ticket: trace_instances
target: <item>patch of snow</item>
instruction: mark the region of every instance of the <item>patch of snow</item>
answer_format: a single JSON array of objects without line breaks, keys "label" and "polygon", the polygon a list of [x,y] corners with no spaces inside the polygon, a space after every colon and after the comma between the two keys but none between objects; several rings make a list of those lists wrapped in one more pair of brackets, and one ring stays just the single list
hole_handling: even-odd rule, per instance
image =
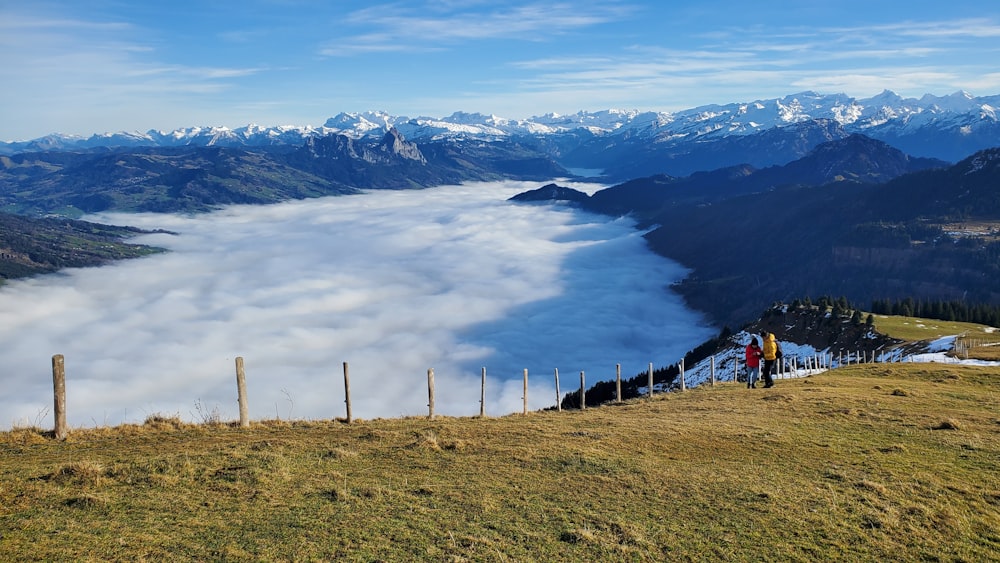
[{"label": "patch of snow", "polygon": [[961,359],[949,356],[943,353],[926,353],[924,354],[917,354],[909,356],[907,361],[916,362],[953,364],[979,366],[1000,366],[1000,362],[970,359]]},{"label": "patch of snow", "polygon": [[958,335],[953,335],[951,336],[945,336],[931,342],[927,350],[932,353],[940,353],[952,350]]}]

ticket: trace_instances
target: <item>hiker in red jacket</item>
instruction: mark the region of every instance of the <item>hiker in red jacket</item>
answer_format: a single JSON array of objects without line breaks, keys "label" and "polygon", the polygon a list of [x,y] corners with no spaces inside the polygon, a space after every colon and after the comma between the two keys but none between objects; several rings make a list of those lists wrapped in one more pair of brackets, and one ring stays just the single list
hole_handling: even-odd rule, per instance
[{"label": "hiker in red jacket", "polygon": [[760,359],[763,355],[756,337],[751,337],[750,343],[746,346],[745,353],[746,364],[748,369],[747,388],[756,388],[756,383],[759,379],[760,367]]}]

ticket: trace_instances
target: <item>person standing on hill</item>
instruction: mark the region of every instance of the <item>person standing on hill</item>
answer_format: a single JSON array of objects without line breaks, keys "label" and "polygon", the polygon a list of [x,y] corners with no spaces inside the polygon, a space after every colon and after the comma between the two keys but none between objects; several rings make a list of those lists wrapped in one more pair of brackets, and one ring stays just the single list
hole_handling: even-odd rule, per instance
[{"label": "person standing on hill", "polygon": [[747,384],[747,388],[755,388],[760,375],[760,359],[762,356],[762,352],[756,337],[752,336],[750,343],[746,346],[745,353],[745,359],[748,371]]},{"label": "person standing on hill", "polygon": [[769,388],[774,386],[774,382],[772,377],[772,373],[778,356],[778,345],[774,334],[762,329],[761,334],[763,341],[762,351],[764,362],[762,371],[762,375],[764,382],[764,388]]}]

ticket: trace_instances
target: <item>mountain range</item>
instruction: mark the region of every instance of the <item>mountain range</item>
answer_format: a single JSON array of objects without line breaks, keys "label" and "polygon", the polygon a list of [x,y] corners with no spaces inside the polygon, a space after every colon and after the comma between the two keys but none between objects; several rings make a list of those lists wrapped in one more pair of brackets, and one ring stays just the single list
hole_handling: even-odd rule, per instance
[{"label": "mountain range", "polygon": [[[84,140],[55,136],[20,144],[4,143],[0,157],[0,210],[25,217],[9,224],[24,225],[31,215],[74,217],[97,211],[201,212],[232,203],[258,204],[376,189],[408,189],[463,182],[508,179],[594,178],[612,186],[589,196],[553,184],[518,200],[562,200],[599,213],[634,216],[653,250],[691,267],[692,274],[676,287],[693,307],[721,323],[739,324],[774,302],[821,294],[844,295],[857,303],[889,298],[967,299],[1000,303],[1000,190],[1000,132],[996,112],[1000,96],[977,98],[965,93],[907,100],[888,91],[867,100],[805,92],[778,99],[697,108],[675,113],[609,111],[511,121],[494,116],[458,113],[444,119],[396,118],[384,113],[339,114],[319,128],[186,129],[170,133],[94,136]],[[49,244],[52,260],[36,254],[34,262],[58,263],[59,245]],[[0,261],[13,244],[0,236]],[[8,277],[25,270],[19,266],[4,270]]]},{"label": "mountain range", "polygon": [[[997,111],[1000,106],[1000,95],[977,97],[963,91],[946,96],[925,95],[919,98],[904,98],[887,90],[878,95],[860,99],[841,94],[821,94],[807,91],[779,98],[705,106],[674,112],[609,110],[566,115],[548,114],[527,119],[507,119],[493,115],[457,112],[445,118],[393,116],[385,112],[340,113],[319,126],[188,127],[170,131],[104,133],[81,137],[55,134],[32,140],[0,143],[0,154],[10,155],[26,151],[81,150],[100,147],[123,148],[148,147],[300,147],[305,140],[337,134],[357,140],[367,138],[379,139],[392,129],[411,142],[424,143],[443,140],[492,142],[513,141],[529,146],[569,167],[603,170],[611,179],[624,179],[657,173],[680,175],[746,162],[758,166],[781,164],[805,154],[806,150],[776,138],[773,151],[758,151],[761,140],[747,140],[761,134],[803,124],[824,124],[811,130],[812,144],[857,133],[884,141],[911,155],[957,161],[981,149],[993,146],[1000,135]],[[665,160],[659,166],[648,161]]]}]

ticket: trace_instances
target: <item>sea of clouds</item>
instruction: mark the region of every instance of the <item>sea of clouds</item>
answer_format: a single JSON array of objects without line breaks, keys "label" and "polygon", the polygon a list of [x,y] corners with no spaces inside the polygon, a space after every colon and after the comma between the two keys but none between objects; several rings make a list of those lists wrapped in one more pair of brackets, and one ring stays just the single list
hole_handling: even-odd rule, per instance
[{"label": "sea of clouds", "polygon": [[522,370],[529,369],[528,408],[539,409],[556,404],[554,369],[559,369],[563,394],[578,388],[582,370],[589,384],[614,378],[619,362],[625,378],[644,371],[649,363],[668,365],[716,332],[699,314],[688,309],[668,287],[687,273],[681,266],[651,253],[631,220],[591,214],[556,204],[513,204],[506,198],[541,184],[506,182],[405,191],[382,191],[261,206],[231,206],[209,214],[104,214],[87,219],[175,232],[140,236],[138,242],[168,248],[170,253],[8,283],[0,289],[0,426],[52,426],[52,355],[65,355],[68,421],[72,427],[100,426],[142,421],[155,414],[199,422],[211,417],[238,420],[235,357],[244,357],[251,419],[329,419],[346,415],[343,364],[349,362],[353,416],[364,419],[428,414],[427,369],[435,370],[436,414],[478,415],[482,367],[487,368],[486,411],[489,416],[522,411]]}]

